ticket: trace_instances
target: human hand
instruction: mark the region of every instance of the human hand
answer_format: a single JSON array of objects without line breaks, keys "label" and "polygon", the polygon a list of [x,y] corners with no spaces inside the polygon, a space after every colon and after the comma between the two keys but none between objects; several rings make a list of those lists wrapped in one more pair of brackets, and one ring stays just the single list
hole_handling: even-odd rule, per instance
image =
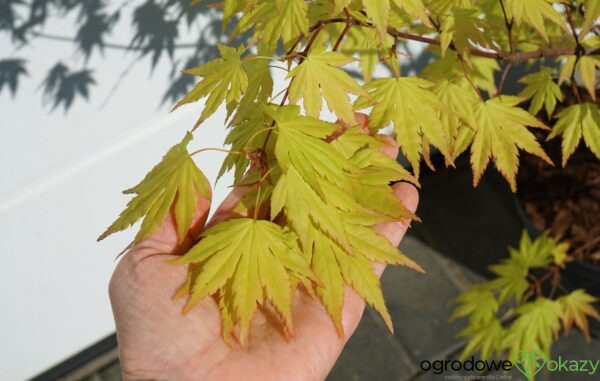
[{"label": "human hand", "polygon": [[[329,316],[319,301],[298,290],[292,305],[295,335],[292,340],[286,341],[275,324],[259,311],[253,321],[248,348],[233,343],[230,347],[224,343],[221,334],[221,322],[218,307],[213,298],[205,298],[185,315],[181,314],[185,300],[171,300],[174,294],[187,277],[187,266],[166,263],[181,254],[192,242],[177,245],[176,227],[172,216],[168,216],[161,228],[150,237],[137,244],[121,259],[110,281],[109,292],[116,324],[121,364],[125,380],[323,380],[332,368],[347,341],[358,325],[365,307],[364,300],[349,287],[345,287],[344,305],[342,313],[343,338],[339,337]],[[397,247],[408,226],[399,222],[378,224],[373,228]],[[411,184],[399,183],[393,186],[395,193],[411,211],[415,211],[418,201],[418,193]],[[212,221],[225,219],[245,192],[245,188],[236,188],[216,211]],[[208,200],[200,199],[190,235],[195,238],[205,225],[210,207]],[[384,152],[395,158],[399,151],[392,138]],[[374,263],[374,271],[380,276],[385,265]],[[366,118],[361,116],[358,121],[365,126]]]}]

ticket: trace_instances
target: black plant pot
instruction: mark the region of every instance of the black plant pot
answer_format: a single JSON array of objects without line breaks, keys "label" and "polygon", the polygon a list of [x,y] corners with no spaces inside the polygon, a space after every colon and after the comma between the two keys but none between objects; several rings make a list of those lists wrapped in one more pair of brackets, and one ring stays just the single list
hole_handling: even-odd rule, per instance
[{"label": "black plant pot", "polygon": [[[538,237],[541,233],[523,211],[519,197],[510,190],[507,183],[493,167],[488,168],[477,187],[472,186],[472,174],[467,155],[463,155],[456,161],[456,168],[444,168],[443,159],[437,156],[433,158],[437,171],[425,169],[421,176],[421,190],[418,214],[424,222],[413,225],[411,232],[434,249],[486,277],[490,277],[488,266],[508,256],[507,246],[517,246],[523,229],[527,230],[532,237]],[[573,261],[566,266],[562,273],[563,285],[569,290],[581,288],[600,299],[600,269],[581,261]],[[593,319],[590,324],[591,330],[596,336],[600,336],[600,323]]]}]

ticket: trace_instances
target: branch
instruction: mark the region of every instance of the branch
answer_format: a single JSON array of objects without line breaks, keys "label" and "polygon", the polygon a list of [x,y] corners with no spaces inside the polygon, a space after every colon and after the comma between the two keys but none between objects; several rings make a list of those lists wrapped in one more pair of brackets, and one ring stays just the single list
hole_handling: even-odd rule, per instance
[{"label": "branch", "polygon": [[496,96],[498,96],[501,94],[505,81],[507,77],[508,72],[512,66],[513,62],[511,61],[509,61],[506,65],[503,70],[499,84],[497,90]]},{"label": "branch", "polygon": [[[512,53],[503,51],[497,52],[490,52],[474,48],[472,48],[469,53],[474,56],[515,62],[544,57],[555,57],[567,55],[577,55],[576,48],[560,48],[546,49],[529,52],[516,52]],[[395,38],[399,38],[426,43],[432,45],[440,45],[440,41],[434,38],[430,38],[424,36],[400,31],[390,26],[387,31],[389,35]],[[332,23],[347,23],[347,18],[335,18],[322,21],[311,28],[311,31]],[[591,55],[600,54],[600,48],[583,50],[582,55]],[[371,23],[360,22],[354,19],[354,24],[366,27],[372,27]]]},{"label": "branch", "polygon": [[[537,58],[548,57],[556,57],[566,55],[576,55],[576,48],[561,48],[547,49],[529,52],[517,52],[513,53],[503,52],[489,52],[474,48],[469,50],[472,56],[476,56],[514,62]],[[432,45],[440,45],[440,41],[436,39],[399,31],[393,28],[388,28],[388,33],[392,36],[425,43]],[[588,49],[582,55],[587,55],[600,54],[600,49]]]}]

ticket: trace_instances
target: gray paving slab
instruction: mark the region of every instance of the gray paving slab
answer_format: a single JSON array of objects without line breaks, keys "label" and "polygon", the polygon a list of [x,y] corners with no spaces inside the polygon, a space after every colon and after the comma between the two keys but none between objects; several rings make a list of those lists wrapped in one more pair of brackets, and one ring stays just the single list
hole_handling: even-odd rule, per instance
[{"label": "gray paving slab", "polygon": [[405,348],[387,329],[373,310],[366,310],[357,330],[350,340],[328,377],[328,381],[396,380],[406,380],[417,372],[416,365]]},{"label": "gray paving slab", "polygon": [[465,326],[465,322],[459,320],[449,323],[448,320],[454,308],[452,302],[464,289],[465,285],[448,267],[447,263],[441,260],[439,254],[413,237],[407,236],[401,245],[401,249],[425,269],[426,274],[420,274],[403,267],[393,266],[387,269],[382,279],[382,285],[388,306],[396,327],[395,337],[406,346],[413,357],[417,362],[434,359],[443,358],[460,343],[454,336]]}]

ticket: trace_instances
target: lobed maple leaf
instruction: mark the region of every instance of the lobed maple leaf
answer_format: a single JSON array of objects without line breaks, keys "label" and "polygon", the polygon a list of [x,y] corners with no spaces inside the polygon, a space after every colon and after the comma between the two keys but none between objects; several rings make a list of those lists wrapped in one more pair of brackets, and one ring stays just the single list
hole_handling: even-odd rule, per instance
[{"label": "lobed maple leaf", "polygon": [[488,323],[479,327],[475,330],[470,330],[468,328],[460,332],[458,336],[470,336],[470,337],[459,358],[464,359],[471,354],[479,351],[483,360],[491,358],[494,354],[499,355],[502,350],[502,340],[506,333],[500,322],[495,319]]},{"label": "lobed maple leaf", "polygon": [[508,96],[501,96],[484,101],[480,101],[474,108],[474,118],[477,126],[471,146],[471,163],[474,175],[473,184],[477,185],[490,160],[493,159],[497,168],[510,184],[512,190],[516,192],[516,175],[518,168],[518,148],[541,158],[548,163],[552,163],[537,141],[534,135],[525,126],[547,129],[549,128],[530,114],[515,106],[521,102],[520,98]]},{"label": "lobed maple leaf", "polygon": [[324,97],[329,108],[342,120],[351,124],[355,123],[354,114],[348,93],[359,95],[367,95],[366,91],[351,77],[338,67],[354,62],[353,58],[341,53],[333,52],[313,51],[304,59],[302,63],[290,71],[287,77],[292,79],[289,88],[289,97],[290,103],[295,104],[303,97],[306,115],[318,118],[320,114]]},{"label": "lobed maple leaf", "polygon": [[473,0],[436,0],[434,1],[430,1],[428,5],[431,10],[436,14],[441,15],[446,15],[450,13],[453,8],[457,8],[468,9],[473,6]]},{"label": "lobed maple leaf", "polygon": [[440,40],[443,56],[452,42],[458,54],[465,59],[467,63],[470,63],[470,54],[471,42],[486,47],[490,47],[490,44],[483,31],[486,26],[485,22],[478,18],[479,11],[470,9],[453,8],[450,14],[445,17],[440,26]]},{"label": "lobed maple leaf", "polygon": [[552,5],[552,0],[529,0],[525,1],[519,0],[506,0],[506,7],[509,14],[516,23],[518,25],[524,22],[534,27],[546,41],[549,41],[548,35],[544,23],[544,18],[554,23],[560,27],[565,31],[567,30],[564,19],[556,9]]},{"label": "lobed maple leaf", "polygon": [[596,104],[589,103],[577,104],[567,107],[556,115],[558,119],[548,137],[548,140],[562,134],[562,165],[565,166],[569,158],[579,144],[582,137],[585,143],[592,152],[600,159],[600,110]]},{"label": "lobed maple leaf", "polygon": [[413,18],[419,19],[424,25],[428,27],[432,27],[432,24],[430,20],[425,6],[422,0],[394,0],[395,5],[401,9],[409,16]]},{"label": "lobed maple leaf", "polygon": [[[425,67],[421,73],[422,77],[431,81],[437,81],[445,79],[452,81],[465,78],[464,66],[455,51],[447,51],[445,55],[441,58],[434,60]],[[474,85],[490,94],[495,94],[497,90],[495,78],[495,72],[501,70],[497,61],[482,57],[472,56],[470,59],[469,77]],[[438,50],[434,50],[439,56]]]},{"label": "lobed maple leaf", "polygon": [[561,69],[559,77],[559,84],[562,84],[566,79],[570,77],[574,70],[579,72],[583,84],[594,101],[596,98],[596,74],[599,67],[600,69],[600,56],[584,56],[577,59],[575,55],[566,56],[566,60]]},{"label": "lobed maple leaf", "polygon": [[574,323],[583,333],[588,340],[590,339],[588,316],[600,320],[600,315],[593,305],[598,299],[588,294],[582,289],[577,289],[557,299],[560,304],[562,309],[561,316],[565,333],[569,332]]},{"label": "lobed maple leaf", "polygon": [[440,113],[440,120],[444,129],[446,136],[448,136],[448,146],[447,150],[451,153],[451,157],[446,160],[446,164],[450,164],[463,152],[467,149],[474,136],[476,128],[476,124],[473,117],[475,105],[479,102],[477,95],[465,79],[461,78],[460,79],[451,81],[444,79],[437,81],[432,89],[432,91],[447,108],[450,112],[444,112]]},{"label": "lobed maple leaf", "polygon": [[367,15],[375,26],[379,34],[382,38],[387,34],[387,30],[388,22],[390,15],[390,0],[362,0],[365,11]]},{"label": "lobed maple leaf", "polygon": [[309,28],[307,14],[307,3],[303,0],[270,0],[272,1],[248,2],[249,8],[245,10],[234,31],[234,34],[244,32],[254,27],[254,33],[253,40],[260,41],[270,50],[274,50],[281,39],[286,50],[297,40],[300,35],[306,35]]},{"label": "lobed maple leaf", "polygon": [[359,97],[354,106],[358,110],[373,106],[370,116],[370,128],[377,130],[393,123],[397,141],[400,148],[411,164],[415,175],[418,179],[421,155],[427,155],[429,143],[439,149],[445,157],[449,157],[448,142],[449,138],[445,133],[438,114],[445,111],[444,106],[429,89],[434,84],[421,78],[411,77],[402,77],[398,78],[383,78],[375,80],[366,85],[365,88],[370,91],[370,97]]},{"label": "lobed maple leaf", "polygon": [[209,62],[203,65],[183,71],[187,74],[204,77],[196,86],[173,107],[174,110],[182,105],[197,101],[205,97],[207,97],[203,110],[198,120],[194,126],[195,129],[205,120],[215,112],[223,101],[226,102],[229,114],[236,107],[242,95],[248,89],[248,75],[244,69],[241,55],[245,49],[242,45],[237,49],[219,44],[218,48],[222,57]]},{"label": "lobed maple leaf", "polygon": [[490,282],[490,285],[496,289],[500,289],[499,302],[502,303],[513,297],[518,303],[522,300],[524,295],[528,288],[529,284],[526,278],[529,271],[529,267],[512,258],[490,266],[490,271],[497,276],[497,277]]},{"label": "lobed maple leaf", "polygon": [[499,304],[493,293],[493,289],[488,282],[478,285],[471,285],[467,291],[456,298],[456,302],[460,305],[453,311],[450,320],[469,315],[469,330],[476,330],[480,327],[485,326],[494,321],[499,308]]},{"label": "lobed maple leaf", "polygon": [[596,0],[585,0],[584,3],[585,4],[584,21],[582,25],[581,24],[581,29],[579,33],[579,38],[582,39],[591,29],[594,25],[600,15],[600,3]]},{"label": "lobed maple leaf", "polygon": [[560,327],[560,320],[561,308],[559,302],[542,297],[539,297],[534,301],[526,303],[517,308],[516,312],[518,316],[512,324],[507,330],[502,342],[502,347],[508,349],[508,358],[512,358],[515,353],[520,350],[532,353],[536,350],[540,350],[546,353],[550,353],[550,348],[552,341],[557,334]]},{"label": "lobed maple leaf", "polygon": [[544,105],[548,117],[552,117],[557,101],[563,102],[563,96],[559,85],[552,79],[552,68],[542,66],[538,72],[526,75],[519,80],[519,82],[528,85],[519,93],[519,97],[526,99],[531,99],[529,110],[530,114],[536,115]]},{"label": "lobed maple leaf", "polygon": [[201,240],[182,257],[173,262],[177,264],[189,264],[193,266],[186,281],[175,297],[189,295],[183,311],[188,311],[203,298],[215,294],[219,295],[224,330],[223,334],[226,341],[230,340],[231,328],[239,322],[240,327],[239,340],[244,345],[248,344],[250,323],[259,305],[269,304],[277,311],[278,317],[288,334],[293,335],[291,304],[294,288],[293,278],[314,281],[318,281],[301,254],[294,233],[270,221],[241,218],[218,223],[203,232]]},{"label": "lobed maple leaf", "polygon": [[208,199],[212,198],[210,185],[204,174],[200,171],[187,151],[186,146],[192,140],[192,135],[188,132],[182,141],[170,149],[163,158],[144,178],[140,183],[133,187],[124,191],[125,194],[135,194],[134,198],[130,200],[125,209],[97,240],[101,240],[113,233],[126,229],[143,217],[140,229],[136,235],[133,243],[138,242],[155,232],[163,223],[171,207],[173,207],[177,233],[178,241],[182,242],[190,227],[197,204],[198,196]]}]

